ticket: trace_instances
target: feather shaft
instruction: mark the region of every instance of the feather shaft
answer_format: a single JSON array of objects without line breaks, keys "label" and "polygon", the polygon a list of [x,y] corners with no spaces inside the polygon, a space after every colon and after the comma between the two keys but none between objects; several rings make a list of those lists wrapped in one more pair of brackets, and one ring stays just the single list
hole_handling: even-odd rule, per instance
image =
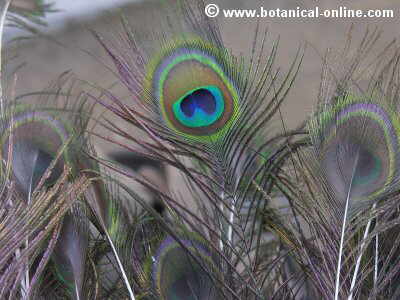
[{"label": "feather shaft", "polygon": [[130,298],[131,300],[135,300],[135,297],[127,276],[121,261],[119,257],[116,249],[113,242],[108,233],[107,231],[106,234],[106,235],[111,247],[113,252],[116,259],[121,272],[124,280],[124,282],[129,293]]},{"label": "feather shaft", "polygon": [[340,275],[341,267],[342,255],[344,247],[344,241],[345,231],[347,220],[347,218],[349,207],[351,188],[357,164],[358,162],[359,154],[358,152],[353,166],[353,170],[352,175],[350,182],[348,192],[347,194],[345,207],[342,225],[341,235],[340,242],[338,258],[338,262],[336,275],[335,292],[335,300],[338,300],[340,287]]},{"label": "feather shaft", "polygon": [[378,273],[379,250],[379,240],[378,233],[375,237],[375,249],[374,266],[374,288],[375,288],[377,283]]},{"label": "feather shaft", "polygon": [[[220,196],[221,200],[221,203],[219,204],[220,212],[221,213],[223,214],[224,212],[224,203],[223,205],[224,199],[224,191],[222,191]],[[223,251],[224,247],[222,237],[222,233],[221,236],[219,240],[219,247],[220,251]],[[220,224],[221,232],[223,232],[223,224],[221,219]]]},{"label": "feather shaft", "polygon": [[[364,232],[363,238],[362,242],[360,246],[360,253],[357,259],[357,260],[353,276],[350,289],[350,294],[348,298],[348,300],[352,300],[353,296],[353,291],[356,281],[358,274],[359,268],[361,263],[362,255],[363,257],[363,252],[365,245],[366,241],[369,231],[372,221],[372,219],[371,218],[368,222]],[[377,208],[376,207],[376,203],[375,203],[372,208],[373,209]]]},{"label": "feather shaft", "polygon": [[229,215],[229,219],[228,234],[227,233],[228,238],[228,242],[232,245],[233,227],[234,218],[235,210],[236,201],[236,197],[232,197],[231,204],[231,210]]}]

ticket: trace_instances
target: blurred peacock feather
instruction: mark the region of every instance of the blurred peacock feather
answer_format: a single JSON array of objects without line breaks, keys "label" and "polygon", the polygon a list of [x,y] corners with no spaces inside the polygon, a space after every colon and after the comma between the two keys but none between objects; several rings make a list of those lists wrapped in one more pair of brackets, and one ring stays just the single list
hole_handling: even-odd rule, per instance
[{"label": "blurred peacock feather", "polygon": [[[379,39],[380,31],[368,31],[356,48],[349,37],[342,51],[328,50],[324,58],[318,104],[312,116],[296,129],[287,131],[280,113],[280,106],[287,96],[299,71],[305,49],[301,45],[284,75],[274,64],[279,45],[257,26],[249,56],[236,56],[225,47],[217,22],[203,15],[204,3],[199,0],[162,4],[155,16],[161,25],[133,24],[121,16],[121,28],[110,35],[92,32],[112,61],[118,80],[129,92],[129,101],[120,99],[109,90],[77,79],[69,73],[62,74],[46,91],[16,97],[8,85],[1,89],[0,122],[0,299],[162,299],[166,300],[279,299],[394,299],[400,298],[398,207],[400,120],[398,113],[400,52],[392,42],[370,63],[366,58]],[[93,141],[98,137],[119,147],[119,151],[102,158],[97,152]],[[94,112],[103,107],[120,123]],[[180,191],[175,191],[171,174],[180,175]],[[16,2],[12,13],[27,16]],[[4,25],[8,4],[6,0],[2,21]],[[144,191],[151,196],[145,200]]]}]

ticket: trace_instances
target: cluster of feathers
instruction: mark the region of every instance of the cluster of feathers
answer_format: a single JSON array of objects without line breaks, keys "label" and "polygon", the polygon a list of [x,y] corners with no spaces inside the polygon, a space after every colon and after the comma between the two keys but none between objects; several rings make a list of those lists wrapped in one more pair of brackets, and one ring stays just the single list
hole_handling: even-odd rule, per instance
[{"label": "cluster of feathers", "polygon": [[[217,23],[203,14],[204,4],[199,0],[160,4],[160,25],[151,27],[151,34],[144,34],[122,16],[120,30],[109,38],[92,32],[111,60],[118,82],[129,90],[129,101],[120,99],[106,88],[92,87],[75,92],[76,79],[65,73],[47,90],[36,96],[19,97],[1,90],[0,119],[0,299],[128,299],[132,300],[325,299],[400,299],[400,257],[399,204],[400,152],[399,75],[400,52],[392,42],[364,69],[364,59],[378,41],[379,31],[368,31],[355,48],[350,37],[341,51],[330,50],[321,58],[323,71],[315,112],[297,128],[288,131],[279,111],[301,69],[304,50],[302,46],[284,74],[274,64],[279,45],[257,27],[249,56],[237,57],[225,48]],[[2,22],[24,27],[24,18],[38,16],[5,0],[2,10]],[[111,143],[122,149],[106,159],[96,154],[93,137]],[[168,176],[172,172],[179,174],[181,192],[174,192],[169,186]],[[103,108],[119,122],[109,121],[106,116],[94,117],[96,108]],[[149,201],[134,186],[140,185],[153,199]],[[42,13],[47,9],[40,1],[33,2]],[[12,84],[3,80],[4,90],[12,90]]]}]

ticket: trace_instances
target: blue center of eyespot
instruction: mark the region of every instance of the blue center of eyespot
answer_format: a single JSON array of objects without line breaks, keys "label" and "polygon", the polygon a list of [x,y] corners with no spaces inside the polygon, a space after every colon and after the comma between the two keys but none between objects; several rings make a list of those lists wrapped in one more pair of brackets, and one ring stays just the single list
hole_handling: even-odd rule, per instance
[{"label": "blue center of eyespot", "polygon": [[184,95],[174,103],[172,107],[175,117],[182,125],[193,128],[207,126],[211,125],[215,122],[222,116],[225,106],[222,94],[219,88],[215,86],[203,86],[190,91]]},{"label": "blue center of eyespot", "polygon": [[214,113],[216,108],[216,102],[213,94],[209,90],[201,88],[195,91],[185,97],[181,102],[180,106],[183,113],[188,117],[192,117],[194,114],[197,108],[202,110],[206,113],[210,115]]}]

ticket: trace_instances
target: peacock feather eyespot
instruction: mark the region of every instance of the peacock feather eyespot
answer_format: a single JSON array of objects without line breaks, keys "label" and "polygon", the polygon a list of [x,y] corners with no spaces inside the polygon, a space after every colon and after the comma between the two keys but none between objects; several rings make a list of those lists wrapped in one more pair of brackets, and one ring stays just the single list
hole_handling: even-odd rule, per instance
[{"label": "peacock feather eyespot", "polygon": [[323,113],[318,122],[321,126],[318,133],[319,139],[317,148],[322,152],[321,162],[328,178],[337,190],[346,190],[346,186],[351,182],[351,196],[355,198],[365,198],[372,199],[384,193],[388,188],[394,184],[398,176],[396,167],[400,158],[398,152],[400,142],[399,138],[400,122],[395,112],[382,103],[376,103],[372,100],[359,98],[349,95],[339,100],[332,109]]},{"label": "peacock feather eyespot", "polygon": [[166,300],[181,299],[217,299],[217,293],[214,281],[216,276],[218,276],[218,264],[212,250],[207,245],[207,244],[194,234],[189,234],[189,236],[179,238],[179,241],[169,236],[162,241],[153,259],[152,275],[155,287],[162,299]]},{"label": "peacock feather eyespot", "polygon": [[155,101],[161,118],[162,122],[175,133],[188,139],[206,143],[216,141],[225,135],[239,115],[239,102],[238,83],[231,79],[235,69],[231,55],[225,49],[220,49],[205,41],[198,38],[190,38],[169,41],[154,59],[149,62],[144,89],[151,99],[147,101]]},{"label": "peacock feather eyespot", "polygon": [[[8,117],[4,120],[0,138],[1,145],[0,150],[0,157],[7,159],[10,155],[12,159],[12,171],[22,189],[26,192],[37,185],[44,174],[53,161],[57,156],[59,152],[63,150],[62,155],[57,161],[49,177],[44,184],[49,185],[53,184],[60,176],[63,170],[64,164],[69,162],[69,153],[68,149],[62,149],[68,140],[70,135],[67,126],[57,116],[45,111],[37,111],[27,106],[22,105],[18,105],[10,109]],[[12,153],[8,153],[10,148]]]}]

